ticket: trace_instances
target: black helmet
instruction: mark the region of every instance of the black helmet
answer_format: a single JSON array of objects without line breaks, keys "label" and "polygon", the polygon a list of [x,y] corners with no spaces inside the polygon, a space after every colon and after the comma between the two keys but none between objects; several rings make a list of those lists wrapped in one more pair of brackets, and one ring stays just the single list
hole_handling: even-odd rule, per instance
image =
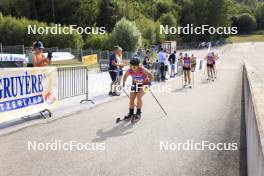
[{"label": "black helmet", "polygon": [[44,49],[44,47],[41,41],[38,41],[34,43],[33,46],[34,47],[40,49]]},{"label": "black helmet", "polygon": [[130,65],[135,66],[139,66],[140,62],[140,59],[137,57],[135,57],[130,60]]}]

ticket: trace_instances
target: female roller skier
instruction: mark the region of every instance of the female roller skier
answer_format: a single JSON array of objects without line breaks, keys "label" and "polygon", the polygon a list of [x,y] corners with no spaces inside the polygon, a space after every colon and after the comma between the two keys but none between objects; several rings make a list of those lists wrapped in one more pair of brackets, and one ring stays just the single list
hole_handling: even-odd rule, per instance
[{"label": "female roller skier", "polygon": [[208,76],[207,80],[210,81],[210,80],[214,81],[214,75],[215,77],[214,70],[214,65],[215,61],[213,56],[212,53],[208,53],[208,54],[205,59],[206,59],[207,67],[207,72]]},{"label": "female roller skier", "polygon": [[191,57],[189,57],[188,53],[185,53],[184,57],[183,58],[183,62],[182,60],[183,64],[184,79],[185,83],[183,87],[185,88],[187,85],[187,81],[189,85],[189,88],[193,87],[191,85],[191,78],[190,74],[191,68]]},{"label": "female roller skier", "polygon": [[[130,95],[129,108],[129,112],[127,116],[125,116],[124,120],[129,120],[133,117],[135,121],[136,121],[140,120],[141,116],[141,112],[142,106],[143,105],[142,98],[145,93],[146,88],[151,85],[151,81],[153,81],[154,77],[150,72],[150,71],[140,65],[140,61],[138,57],[134,57],[134,58],[130,60],[130,67],[126,72],[124,75],[123,80],[123,87],[125,87],[126,79],[127,81],[128,76],[132,76],[132,82]],[[136,103],[137,110],[135,116],[134,113],[134,109],[135,105],[134,102],[137,97],[137,105]]]}]

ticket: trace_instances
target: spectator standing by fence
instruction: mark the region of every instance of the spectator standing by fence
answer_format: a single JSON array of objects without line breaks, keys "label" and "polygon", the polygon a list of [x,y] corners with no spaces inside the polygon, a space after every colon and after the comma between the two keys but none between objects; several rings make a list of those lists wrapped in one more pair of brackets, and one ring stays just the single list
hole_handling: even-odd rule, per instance
[{"label": "spectator standing by fence", "polygon": [[43,44],[41,43],[43,42],[38,41],[34,43],[33,44],[33,63],[34,67],[43,67],[49,65],[51,61],[51,59],[45,57],[43,53],[42,52],[44,48]]},{"label": "spectator standing by fence", "polygon": [[160,75],[161,81],[165,81],[165,69],[166,55],[164,52],[163,48],[162,47],[157,56],[158,62],[160,66]]},{"label": "spectator standing by fence", "polygon": [[167,80],[167,76],[169,73],[169,69],[170,65],[169,60],[168,60],[170,55],[168,49],[165,49],[164,51],[166,59],[165,64],[165,80]]},{"label": "spectator standing by fence", "polygon": [[123,62],[123,58],[122,49],[121,47],[117,47],[117,55],[116,53],[117,63],[118,64],[117,67],[118,71],[117,78],[117,82],[116,86],[119,86],[121,84],[121,80],[123,75],[123,64],[124,66]]},{"label": "spectator standing by fence", "polygon": [[111,79],[112,83],[111,81],[110,87],[109,96],[119,96],[119,94],[117,92],[117,86],[120,85],[121,80],[123,73],[123,69],[122,71],[123,66],[122,55],[122,48],[118,46],[115,46],[114,49],[114,53],[110,56],[109,65],[109,72]]},{"label": "spectator standing by fence", "polygon": [[33,47],[34,43],[33,42],[31,49],[26,51],[26,55],[28,59],[27,62],[27,67],[34,67],[33,60],[33,56],[34,58],[33,53],[33,49],[34,45]]},{"label": "spectator standing by fence", "polygon": [[171,67],[170,76],[171,77],[175,77],[175,70],[176,58],[177,60],[176,55],[176,51],[175,51],[169,56],[169,60],[168,58]]},{"label": "spectator standing by fence", "polygon": [[146,69],[150,69],[150,63],[151,63],[150,59],[151,55],[150,57],[150,52],[148,49],[146,52],[146,56],[145,56],[143,61],[143,65]]}]

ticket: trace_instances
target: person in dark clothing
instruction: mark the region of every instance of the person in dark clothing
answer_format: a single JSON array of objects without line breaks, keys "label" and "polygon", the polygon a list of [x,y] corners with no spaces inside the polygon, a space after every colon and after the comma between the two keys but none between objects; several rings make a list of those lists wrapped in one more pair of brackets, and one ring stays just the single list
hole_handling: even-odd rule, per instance
[{"label": "person in dark clothing", "polygon": [[161,48],[161,49],[157,55],[157,59],[159,64],[160,64],[160,75],[161,81],[165,81],[166,79],[165,74],[166,72],[165,67],[166,57],[166,53],[165,53],[163,48]]},{"label": "person in dark clothing", "polygon": [[150,58],[150,52],[148,49],[146,52],[146,56],[145,56],[143,61],[143,65],[146,69],[150,69],[150,61],[151,63]]},{"label": "person in dark clothing", "polygon": [[175,70],[176,56],[176,51],[174,51],[169,57],[168,61],[169,61],[171,68],[170,78],[171,77],[175,77]]},{"label": "person in dark clothing", "polygon": [[112,81],[110,85],[110,90],[109,95],[112,96],[118,96],[120,95],[116,93],[117,89],[116,88],[119,83],[120,85],[120,81],[122,76],[123,71],[122,70],[123,66],[122,57],[122,48],[118,46],[115,46],[114,49],[114,53],[110,56],[109,65],[109,73]]}]

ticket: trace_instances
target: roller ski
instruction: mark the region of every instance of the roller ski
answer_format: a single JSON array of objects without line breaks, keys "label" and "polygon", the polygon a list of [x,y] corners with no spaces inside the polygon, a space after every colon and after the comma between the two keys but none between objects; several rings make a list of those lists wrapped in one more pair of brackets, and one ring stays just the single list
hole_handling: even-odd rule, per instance
[{"label": "roller ski", "polygon": [[214,77],[209,77],[208,76],[207,81],[212,82],[210,81],[214,82],[215,81]]},{"label": "roller ski", "polygon": [[192,88],[191,84],[187,85],[189,84],[185,84],[184,86],[183,84],[183,88],[190,88],[191,89]]},{"label": "roller ski", "polygon": [[118,118],[116,119],[116,123],[118,123],[122,121],[130,121],[134,115],[130,114],[129,114],[127,115],[123,118],[124,119]]}]

